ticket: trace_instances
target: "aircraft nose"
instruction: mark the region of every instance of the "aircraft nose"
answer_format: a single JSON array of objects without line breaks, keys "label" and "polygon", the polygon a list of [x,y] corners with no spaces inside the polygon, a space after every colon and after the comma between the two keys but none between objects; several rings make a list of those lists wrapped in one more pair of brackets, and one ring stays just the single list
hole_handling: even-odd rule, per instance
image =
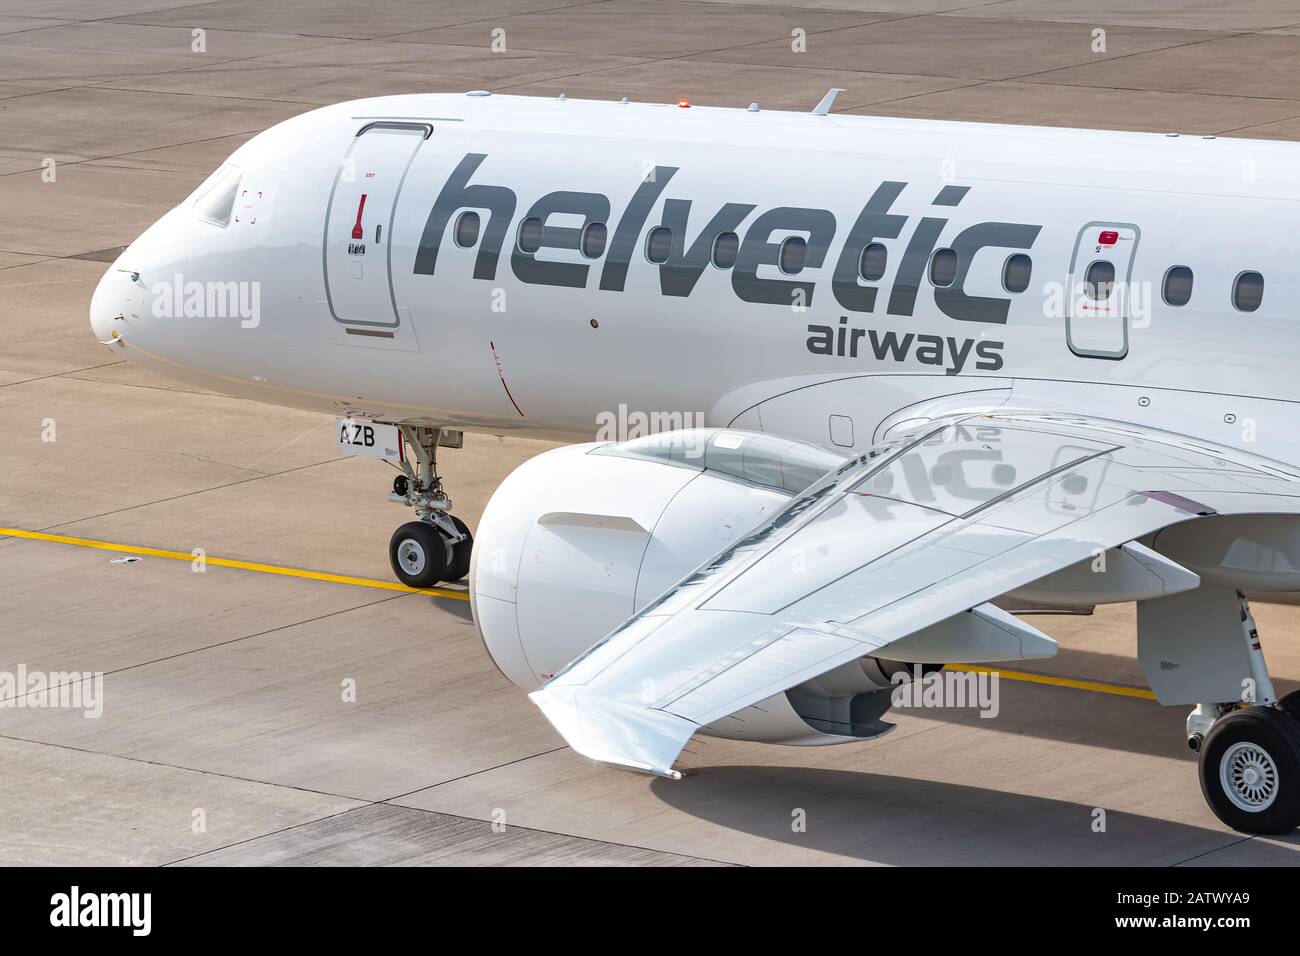
[{"label": "aircraft nose", "polygon": [[92,332],[100,343],[113,347],[118,343],[116,334],[120,336],[129,300],[128,291],[132,276],[112,266],[100,280],[91,300],[89,315]]}]

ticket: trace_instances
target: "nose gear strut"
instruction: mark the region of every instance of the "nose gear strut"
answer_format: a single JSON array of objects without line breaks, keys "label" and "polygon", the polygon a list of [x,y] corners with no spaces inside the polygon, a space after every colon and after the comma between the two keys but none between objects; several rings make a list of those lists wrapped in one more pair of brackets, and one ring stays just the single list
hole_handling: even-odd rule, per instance
[{"label": "nose gear strut", "polygon": [[451,514],[452,502],[445,493],[442,480],[437,474],[436,455],[438,446],[460,447],[460,433],[429,426],[398,425],[399,430],[415,460],[415,468],[406,458],[401,462],[402,473],[395,478],[389,500],[415,508],[417,520],[400,526],[390,540],[390,560],[395,574],[401,582],[411,587],[431,587],[440,581],[451,582],[462,580],[469,571],[472,537],[466,524]]}]

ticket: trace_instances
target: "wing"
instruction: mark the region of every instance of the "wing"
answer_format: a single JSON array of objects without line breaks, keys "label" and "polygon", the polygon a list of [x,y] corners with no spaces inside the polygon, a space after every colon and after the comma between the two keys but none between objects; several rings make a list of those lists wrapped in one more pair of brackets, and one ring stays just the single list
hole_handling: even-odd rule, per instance
[{"label": "wing", "polygon": [[1170,525],[1218,513],[1300,513],[1300,476],[1273,462],[1137,426],[1081,418],[1009,413],[963,417],[874,449],[821,479],[766,523],[675,586],[569,665],[531,697],[575,750],[602,762],[668,776],[681,749],[696,729],[862,656],[888,653],[890,644],[1027,584]]}]

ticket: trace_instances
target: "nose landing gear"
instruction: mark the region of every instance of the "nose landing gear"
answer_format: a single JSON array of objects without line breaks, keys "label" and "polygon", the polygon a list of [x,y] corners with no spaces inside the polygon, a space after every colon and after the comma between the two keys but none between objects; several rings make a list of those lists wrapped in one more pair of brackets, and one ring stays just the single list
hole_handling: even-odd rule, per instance
[{"label": "nose landing gear", "polygon": [[392,536],[389,548],[390,562],[398,579],[409,587],[426,588],[441,582],[461,581],[469,572],[472,538],[468,526],[450,512],[453,503],[445,496],[441,479],[436,473],[436,451],[439,444],[453,445],[451,434],[437,428],[401,425],[399,429],[416,459],[415,469],[406,461],[402,462],[403,473],[396,477],[389,499],[415,508],[418,520],[401,525]]}]

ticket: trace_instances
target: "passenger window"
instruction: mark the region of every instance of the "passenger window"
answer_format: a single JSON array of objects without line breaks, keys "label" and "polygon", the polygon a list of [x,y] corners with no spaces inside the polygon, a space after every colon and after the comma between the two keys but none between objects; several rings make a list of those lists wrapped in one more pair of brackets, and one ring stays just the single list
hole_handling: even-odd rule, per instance
[{"label": "passenger window", "polygon": [[940,249],[935,252],[932,258],[930,268],[930,280],[937,287],[946,287],[951,286],[956,277],[958,257],[953,249]]},{"label": "passenger window", "polygon": [[712,262],[715,267],[725,269],[733,267],[738,259],[739,241],[738,235],[734,232],[723,232],[717,236],[713,244],[712,257]]},{"label": "passenger window", "polygon": [[1191,269],[1185,266],[1175,266],[1166,271],[1162,288],[1162,296],[1165,303],[1171,306],[1183,306],[1190,300],[1193,284],[1193,274]]},{"label": "passenger window", "polygon": [[1085,294],[1094,301],[1105,301],[1110,297],[1113,287],[1115,276],[1115,269],[1111,262],[1098,260],[1090,264],[1085,275]]},{"label": "passenger window", "polygon": [[1239,310],[1245,312],[1253,312],[1261,306],[1264,287],[1264,280],[1259,272],[1248,271],[1240,274],[1234,282],[1233,293],[1233,305]]},{"label": "passenger window", "polygon": [[602,255],[606,247],[607,235],[607,228],[605,224],[600,222],[590,222],[583,230],[580,242],[581,252],[584,257],[594,259]]},{"label": "passenger window", "polygon": [[457,246],[464,248],[472,247],[478,239],[480,224],[480,217],[476,212],[468,211],[463,213],[457,218],[454,231],[454,240]]},{"label": "passenger window", "polygon": [[528,217],[521,222],[518,230],[517,243],[520,251],[529,254],[535,254],[541,247],[544,230],[542,219],[535,217]]},{"label": "passenger window", "polygon": [[1032,261],[1028,255],[1016,253],[1008,257],[1004,264],[1002,281],[1004,289],[1009,293],[1016,294],[1024,292],[1029,286],[1032,268]]},{"label": "passenger window", "polygon": [[223,227],[228,225],[230,220],[241,179],[240,170],[228,166],[223,174],[212,176],[210,185],[198,194],[195,201],[195,208],[199,217],[212,223]]},{"label": "passenger window", "polygon": [[882,243],[870,243],[862,250],[859,263],[859,273],[862,279],[868,281],[877,281],[884,276],[887,264],[887,249]]},{"label": "passenger window", "polygon": [[667,261],[671,255],[672,241],[671,229],[664,226],[658,226],[651,229],[647,237],[645,251],[647,259],[653,264],[661,264]]},{"label": "passenger window", "polygon": [[784,274],[795,274],[801,271],[805,266],[807,254],[807,242],[803,237],[793,236],[784,240],[779,247],[778,260],[778,267]]}]

